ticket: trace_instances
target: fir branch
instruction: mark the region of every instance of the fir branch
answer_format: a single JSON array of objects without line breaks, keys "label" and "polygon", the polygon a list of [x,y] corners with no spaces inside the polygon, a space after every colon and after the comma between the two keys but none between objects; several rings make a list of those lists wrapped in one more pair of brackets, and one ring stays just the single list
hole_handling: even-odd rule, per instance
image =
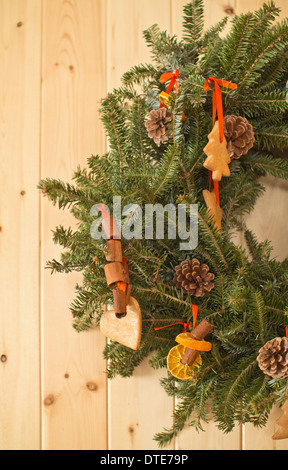
[{"label": "fir branch", "polygon": [[200,39],[203,31],[204,25],[204,11],[203,0],[194,0],[184,6],[183,31],[183,38],[188,44],[190,48],[196,47],[198,42]]}]

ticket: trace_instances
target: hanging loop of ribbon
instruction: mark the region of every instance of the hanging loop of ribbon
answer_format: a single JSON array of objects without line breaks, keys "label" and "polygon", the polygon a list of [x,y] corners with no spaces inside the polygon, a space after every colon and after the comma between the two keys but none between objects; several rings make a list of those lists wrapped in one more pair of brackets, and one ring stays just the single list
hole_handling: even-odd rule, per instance
[{"label": "hanging loop of ribbon", "polygon": [[155,331],[158,330],[170,327],[175,325],[180,324],[184,326],[184,331],[183,329],[184,334],[186,332],[189,325],[189,323],[183,322],[176,322],[174,323],[160,327],[155,327],[154,329]]},{"label": "hanging loop of ribbon", "polygon": [[193,328],[194,330],[197,325],[196,320],[197,320],[198,310],[198,305],[193,304],[192,307],[193,324]]},{"label": "hanging loop of ribbon", "polygon": [[223,111],[222,94],[220,86],[225,87],[231,89],[236,89],[238,85],[223,79],[218,79],[214,77],[210,77],[205,80],[204,89],[207,93],[210,87],[210,82],[213,83],[213,127],[216,119],[216,113],[218,116],[219,125],[220,133],[220,142],[222,142],[224,138],[224,122]]},{"label": "hanging loop of ribbon", "polygon": [[[219,188],[219,182],[215,180],[213,180],[215,195],[216,199],[216,203],[219,207],[220,203]],[[212,171],[209,170],[209,190],[211,193],[212,177]]]},{"label": "hanging loop of ribbon", "polygon": [[[236,89],[238,85],[223,79],[218,79],[214,77],[210,77],[205,80],[204,89],[207,93],[210,88],[210,83],[214,84],[213,85],[213,127],[216,119],[216,115],[218,116],[220,135],[220,142],[224,141],[224,122],[223,109],[222,94],[220,86],[225,87],[231,89]],[[220,203],[219,190],[219,185],[218,181],[214,181],[214,186],[216,201],[216,203],[219,207]],[[209,170],[209,191],[211,191],[212,176],[212,172]]]},{"label": "hanging loop of ribbon", "polygon": [[[155,327],[154,330],[158,330],[170,327],[175,325],[180,324],[184,326],[184,328],[183,332],[186,333],[188,326],[189,328],[189,323],[187,322],[177,322],[175,323],[174,323],[160,327]],[[194,329],[197,325],[196,323],[198,312],[198,305],[194,305],[193,303],[192,308],[193,323],[193,327]]]},{"label": "hanging loop of ribbon", "polygon": [[107,218],[110,217],[110,214],[106,209],[105,205],[102,203],[100,203],[98,207],[97,205],[97,207],[101,212],[103,218]]}]

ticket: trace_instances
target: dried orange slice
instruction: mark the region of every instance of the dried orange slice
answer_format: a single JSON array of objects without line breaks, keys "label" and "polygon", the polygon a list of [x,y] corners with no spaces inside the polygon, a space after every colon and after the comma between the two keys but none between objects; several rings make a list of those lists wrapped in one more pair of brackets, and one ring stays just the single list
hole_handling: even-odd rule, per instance
[{"label": "dried orange slice", "polygon": [[195,367],[201,367],[202,361],[200,354],[198,356],[196,360],[192,365],[182,364],[181,360],[187,347],[181,344],[179,344],[172,348],[169,352],[167,358],[167,367],[170,373],[175,377],[181,380],[187,380],[192,378],[192,369]]},{"label": "dried orange slice", "polygon": [[200,351],[210,351],[212,347],[211,343],[203,340],[197,340],[193,337],[191,333],[182,333],[178,335],[175,339],[175,341],[191,349],[194,349]]}]

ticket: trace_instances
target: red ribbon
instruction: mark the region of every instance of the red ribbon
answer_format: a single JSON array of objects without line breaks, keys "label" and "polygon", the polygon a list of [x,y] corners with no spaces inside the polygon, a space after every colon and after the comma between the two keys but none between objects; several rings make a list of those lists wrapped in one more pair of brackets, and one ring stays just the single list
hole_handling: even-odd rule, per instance
[{"label": "red ribbon", "polygon": [[178,322],[174,323],[160,327],[155,327],[154,330],[158,330],[170,327],[171,326],[178,325],[176,324],[181,324],[185,327],[184,328],[183,332],[186,332],[189,325],[189,323],[181,322]]},{"label": "red ribbon", "polygon": [[98,207],[97,205],[97,207],[101,212],[103,219],[106,218],[110,217],[110,215],[108,211],[106,209],[103,203],[100,203]]},{"label": "red ribbon", "polygon": [[204,90],[208,93],[210,81],[214,84],[213,91],[213,127],[215,123],[216,115],[217,113],[218,117],[220,133],[220,142],[222,142],[224,138],[224,124],[223,111],[222,94],[220,86],[226,87],[230,89],[235,89],[238,85],[234,83],[222,79],[218,79],[214,77],[208,77],[204,85]]},{"label": "red ribbon", "polygon": [[[210,77],[206,79],[204,86],[204,90],[208,93],[210,82],[214,83],[213,84],[213,127],[216,119],[216,113],[218,116],[220,135],[220,142],[222,142],[224,138],[224,122],[223,111],[222,94],[220,86],[223,86],[228,88],[233,89],[237,88],[237,84],[222,79],[218,79],[214,77]],[[216,199],[216,203],[219,207],[220,204],[219,191],[219,182],[213,180]],[[209,171],[209,191],[211,191],[212,171]]]},{"label": "red ribbon", "polygon": [[126,284],[121,281],[117,282],[117,285],[118,289],[124,292],[126,291]]},{"label": "red ribbon", "polygon": [[198,313],[198,305],[194,305],[193,303],[192,307],[193,323],[193,327],[195,330],[196,325],[197,327],[196,321]]},{"label": "red ribbon", "polygon": [[[178,90],[178,83],[179,71],[177,68],[174,73],[170,72],[163,73],[160,78],[160,82],[163,83],[164,83],[169,80],[170,80],[169,86],[168,87],[166,91],[167,94],[169,95],[173,89],[174,85],[175,87],[175,92],[179,91]],[[159,107],[163,107],[164,106],[162,102]]]},{"label": "red ribbon", "polygon": [[[170,327],[178,324],[182,324],[184,327],[184,331],[183,329],[184,334],[186,332],[189,325],[189,323],[183,322],[177,322],[175,323],[174,323],[160,327],[155,327],[154,330],[158,330]],[[198,305],[196,305],[192,304],[192,308],[193,324],[193,328],[195,328],[197,326],[196,321],[198,313]]]},{"label": "red ribbon", "polygon": [[[219,188],[219,182],[215,180],[213,180],[215,195],[216,199],[216,203],[219,207],[220,203]],[[209,191],[211,191],[212,177],[212,171],[209,170]]]}]

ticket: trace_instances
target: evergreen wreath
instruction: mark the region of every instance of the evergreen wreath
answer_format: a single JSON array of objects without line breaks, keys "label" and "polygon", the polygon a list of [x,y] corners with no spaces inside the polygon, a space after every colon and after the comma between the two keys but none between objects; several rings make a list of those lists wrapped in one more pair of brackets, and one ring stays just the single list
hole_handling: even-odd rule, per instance
[{"label": "evergreen wreath", "polygon": [[[121,196],[123,204],[135,203],[144,208],[144,204],[199,204],[199,242],[193,253],[179,250],[179,239],[121,239],[128,263],[133,295],[139,303],[142,313],[142,337],[140,347],[135,351],[114,341],[106,345],[103,355],[109,360],[107,368],[108,377],[131,376],[135,368],[148,354],[152,368],[166,368],[168,355],[181,328],[177,322],[193,323],[191,305],[198,305],[198,321],[205,319],[215,326],[208,336],[212,350],[202,354],[202,365],[196,369],[192,380],[179,380],[169,373],[160,381],[166,392],[178,398],[172,428],[161,431],[154,437],[161,447],[165,445],[187,424],[201,430],[211,408],[215,422],[223,432],[230,432],[237,422],[264,426],[274,403],[282,405],[288,399],[287,378],[274,378],[262,372],[257,361],[260,349],[275,337],[284,337],[288,310],[288,259],[281,262],[273,258],[271,242],[260,243],[253,232],[247,229],[243,216],[251,212],[257,199],[265,190],[258,177],[269,175],[288,180],[287,152],[288,136],[288,118],[286,96],[288,32],[288,19],[278,22],[279,10],[271,0],[257,11],[239,15],[233,19],[230,31],[223,39],[220,35],[227,23],[227,17],[208,30],[203,30],[204,21],[203,0],[193,0],[184,7],[183,40],[162,32],[155,24],[144,32],[144,37],[151,50],[153,63],[136,65],[123,75],[121,88],[113,90],[101,102],[101,116],[109,141],[109,152],[102,156],[96,155],[88,159],[87,168],[78,168],[73,175],[73,184],[50,178],[42,179],[38,186],[47,198],[61,209],[69,209],[78,222],[77,230],[57,226],[52,237],[64,250],[59,261],[54,259],[46,264],[54,272],[68,273],[75,270],[83,272],[83,284],[76,286],[77,295],[71,306],[74,328],[79,332],[100,323],[104,305],[113,301],[111,289],[107,285],[103,268],[106,262],[106,240],[93,240],[89,231],[95,218],[89,214],[92,206],[101,202],[111,208],[113,196]],[[207,169],[203,166],[206,156],[204,152],[212,126],[212,92],[204,89],[206,77],[217,77],[238,84],[237,88],[222,87],[224,113],[228,116],[242,116],[252,125],[255,139],[246,154],[231,160],[229,177],[223,177],[219,185],[222,211],[222,229],[216,226],[203,198],[203,191],[207,189]],[[197,259],[201,265],[207,264],[213,276],[213,288],[203,296],[196,297],[177,287],[173,281],[175,270],[186,259]],[[158,126],[167,126],[168,140],[149,138],[146,123],[151,111],[159,109],[159,93],[169,103],[169,123],[156,122]],[[162,74],[179,70],[178,86],[167,95],[165,83],[159,82]],[[236,229],[244,234],[247,248],[239,247],[231,240]],[[173,326],[159,330],[154,328],[169,324]]]}]

